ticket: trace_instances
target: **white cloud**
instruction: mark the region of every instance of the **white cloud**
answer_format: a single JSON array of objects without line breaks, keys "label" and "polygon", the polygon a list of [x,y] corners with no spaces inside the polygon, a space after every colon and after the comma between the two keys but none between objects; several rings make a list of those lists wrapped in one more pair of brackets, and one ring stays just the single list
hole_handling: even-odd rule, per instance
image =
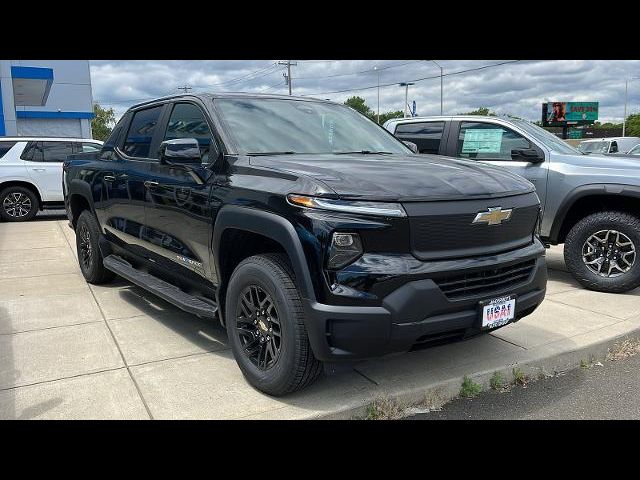
[{"label": "white cloud", "polygon": [[[540,103],[551,100],[568,101],[600,101],[600,121],[622,121],[625,78],[640,77],[640,61],[559,60],[555,61],[525,61],[457,75],[449,75],[444,77],[444,114],[452,114],[487,107],[500,113],[508,113],[532,120],[540,118]],[[277,65],[277,60],[195,61],[101,61],[91,61],[94,101],[115,108],[118,117],[131,105],[137,102],[179,92],[177,86],[190,85],[193,92],[237,91],[287,93],[283,75],[286,67]],[[300,61],[292,69],[294,95],[313,95],[341,102],[353,95],[361,95],[372,109],[377,109],[377,88],[340,93],[322,93],[376,86],[379,78],[381,85],[394,84],[380,88],[380,111],[404,109],[404,88],[397,83],[438,75],[440,71],[431,61],[386,60],[335,61]],[[438,114],[440,110],[440,78],[418,81],[409,89],[409,102],[416,100],[418,113],[425,115]],[[480,61],[438,60],[447,74],[501,62],[496,60]],[[629,112],[640,112],[640,80],[629,83]],[[375,65],[381,70],[373,71]]]}]

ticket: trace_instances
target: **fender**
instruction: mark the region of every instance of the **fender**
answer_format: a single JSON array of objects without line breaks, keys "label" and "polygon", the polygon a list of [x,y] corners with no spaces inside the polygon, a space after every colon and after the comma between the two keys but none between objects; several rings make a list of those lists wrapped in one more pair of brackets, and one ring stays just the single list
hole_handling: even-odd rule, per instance
[{"label": "fender", "polygon": [[549,237],[552,243],[557,243],[562,225],[563,224],[567,214],[576,201],[587,196],[608,195],[618,195],[624,197],[629,197],[640,198],[640,186],[636,186],[620,184],[601,184],[599,183],[580,186],[571,191],[564,199],[557,212],[553,222]]},{"label": "fender", "polygon": [[43,194],[38,185],[34,182],[32,178],[28,177],[18,176],[12,175],[14,176],[6,176],[2,175],[0,182],[0,190],[2,190],[5,183],[12,182],[21,182],[33,186],[37,192],[40,199],[43,203],[45,200]]},{"label": "fender", "polygon": [[216,218],[213,231],[212,246],[216,271],[221,273],[219,255],[221,239],[225,229],[234,228],[262,235],[271,239],[282,245],[290,258],[297,283],[304,298],[314,301],[316,298],[301,242],[293,226],[288,220],[281,216],[273,213],[235,205],[226,205],[221,208]]},{"label": "fender", "polygon": [[75,194],[84,197],[90,206],[91,212],[95,214],[95,210],[93,197],[90,184],[83,180],[77,179],[72,179],[69,184],[67,195],[67,198],[65,198],[65,203],[67,203],[70,197]]}]

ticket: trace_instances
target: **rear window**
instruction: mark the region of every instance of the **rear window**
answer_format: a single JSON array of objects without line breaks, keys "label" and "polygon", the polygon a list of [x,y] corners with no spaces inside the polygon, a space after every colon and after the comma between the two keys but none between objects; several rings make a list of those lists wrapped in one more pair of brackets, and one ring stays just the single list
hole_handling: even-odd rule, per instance
[{"label": "rear window", "polygon": [[152,138],[160,116],[163,105],[142,110],[140,110],[134,113],[126,139],[123,148],[124,153],[129,156],[134,157],[149,158]]},{"label": "rear window", "polygon": [[13,142],[6,141],[2,141],[1,143],[0,141],[0,158],[1,158],[18,142],[13,141]]},{"label": "rear window", "polygon": [[419,153],[423,153],[438,154],[444,129],[444,122],[413,122],[398,125],[395,131],[395,135],[400,139],[413,142],[417,145]]}]

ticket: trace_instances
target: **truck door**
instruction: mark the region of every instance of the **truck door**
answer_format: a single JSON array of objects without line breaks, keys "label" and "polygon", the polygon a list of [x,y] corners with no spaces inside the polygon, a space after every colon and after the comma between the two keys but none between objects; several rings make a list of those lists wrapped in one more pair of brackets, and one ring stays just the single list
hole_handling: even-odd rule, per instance
[{"label": "truck door", "polygon": [[460,121],[459,126],[454,156],[480,161],[505,168],[525,178],[534,184],[543,208],[546,201],[548,165],[547,159],[541,162],[529,161],[517,152],[530,149],[536,150],[542,159],[545,153],[521,134],[503,125],[480,120],[478,121]]},{"label": "truck door", "polygon": [[160,161],[151,164],[150,175],[153,185],[149,190],[150,199],[146,211],[146,240],[151,243],[150,254],[156,263],[164,263],[170,271],[178,274],[189,282],[198,284],[204,281],[208,286],[211,275],[209,260],[210,241],[212,229],[212,217],[209,205],[212,171],[206,166],[217,158],[218,149],[213,138],[211,127],[203,110],[196,103],[181,102],[168,105],[170,111],[161,141],[182,138],[194,138],[199,142],[202,159],[202,165],[170,165]]}]

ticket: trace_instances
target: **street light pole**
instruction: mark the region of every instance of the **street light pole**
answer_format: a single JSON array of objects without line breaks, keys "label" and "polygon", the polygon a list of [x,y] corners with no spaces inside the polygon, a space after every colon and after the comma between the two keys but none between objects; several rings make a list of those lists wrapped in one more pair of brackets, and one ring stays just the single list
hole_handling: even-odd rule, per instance
[{"label": "street light pole", "polygon": [[408,88],[410,85],[414,85],[414,83],[410,83],[404,82],[399,84],[401,85],[399,86],[405,86],[405,107],[404,112],[405,110],[404,117],[407,118],[408,116]]},{"label": "street light pole", "polygon": [[440,111],[440,115],[443,115],[443,67],[438,63],[434,60],[429,60],[432,62],[440,69],[440,97],[440,102],[441,106]]},{"label": "street light pole", "polygon": [[623,138],[625,136],[626,128],[627,109],[628,97],[628,83],[631,81],[640,79],[640,77],[632,77],[625,80],[625,93],[624,108],[623,129],[622,134]]},{"label": "street light pole", "polygon": [[380,124],[380,73],[377,67],[378,66],[374,66],[374,71],[377,71],[377,123]]}]

